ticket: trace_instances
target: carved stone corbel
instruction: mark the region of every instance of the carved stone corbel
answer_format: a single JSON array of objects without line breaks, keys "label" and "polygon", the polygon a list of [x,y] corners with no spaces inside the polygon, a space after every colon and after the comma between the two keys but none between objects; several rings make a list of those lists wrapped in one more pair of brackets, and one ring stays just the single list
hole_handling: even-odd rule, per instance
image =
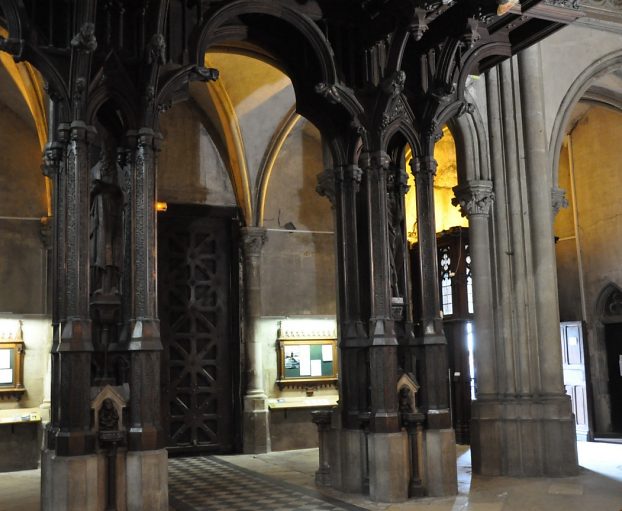
[{"label": "carved stone corbel", "polygon": [[81,25],[79,32],[71,39],[71,46],[79,51],[87,53],[95,51],[97,47],[97,41],[95,35],[95,25],[90,22],[86,22]]},{"label": "carved stone corbel", "polygon": [[335,170],[331,169],[326,169],[317,175],[317,180],[316,191],[319,195],[327,198],[330,202],[333,208],[335,207],[335,192],[336,194],[335,185]]}]

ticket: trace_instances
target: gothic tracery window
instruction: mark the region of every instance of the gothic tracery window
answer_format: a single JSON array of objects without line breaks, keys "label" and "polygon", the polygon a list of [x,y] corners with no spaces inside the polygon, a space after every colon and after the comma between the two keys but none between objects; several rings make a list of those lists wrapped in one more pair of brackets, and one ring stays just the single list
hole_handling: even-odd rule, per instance
[{"label": "gothic tracery window", "polygon": [[450,253],[450,247],[442,247],[440,251],[441,287],[441,295],[443,315],[446,316],[453,314],[453,302],[452,279],[452,275],[450,269],[451,262]]}]

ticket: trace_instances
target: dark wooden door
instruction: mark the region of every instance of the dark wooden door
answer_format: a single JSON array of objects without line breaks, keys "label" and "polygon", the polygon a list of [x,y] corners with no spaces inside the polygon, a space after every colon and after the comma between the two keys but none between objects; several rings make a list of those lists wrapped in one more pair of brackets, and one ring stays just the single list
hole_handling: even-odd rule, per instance
[{"label": "dark wooden door", "polygon": [[239,413],[239,343],[236,326],[237,252],[234,228],[236,218],[229,209],[182,206],[171,206],[158,218],[159,310],[164,351],[162,359],[163,421],[169,449],[186,452],[233,452],[237,442],[236,417]]},{"label": "dark wooden door", "polygon": [[622,433],[622,323],[616,323],[612,324],[607,324],[605,333],[609,382],[609,388],[611,408],[612,431],[616,433]]},{"label": "dark wooden door", "polygon": [[573,412],[575,416],[577,438],[584,441],[589,435],[589,428],[586,378],[585,357],[582,322],[563,322],[560,324],[561,334],[564,384],[566,392],[571,397]]}]

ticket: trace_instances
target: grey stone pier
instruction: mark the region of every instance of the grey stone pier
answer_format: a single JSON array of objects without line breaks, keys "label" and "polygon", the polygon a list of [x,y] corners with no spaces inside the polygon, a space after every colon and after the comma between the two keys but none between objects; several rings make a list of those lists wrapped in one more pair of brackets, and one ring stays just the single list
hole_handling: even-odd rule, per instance
[{"label": "grey stone pier", "polygon": [[262,347],[257,336],[258,320],[261,314],[261,250],[267,238],[267,229],[260,227],[246,227],[241,230],[244,261],[245,333],[246,337],[245,341],[248,385],[244,396],[243,421],[243,452],[253,454],[270,452],[269,419],[267,405],[267,397],[264,387],[262,356]]},{"label": "grey stone pier", "polygon": [[[540,48],[536,44],[487,73],[486,82],[490,140],[491,166],[495,197],[493,237],[498,250],[489,252],[494,270],[492,311],[497,319],[493,337],[488,339],[478,333],[475,350],[478,370],[492,359],[497,373],[486,371],[477,374],[478,398],[472,410],[472,452],[474,472],[485,475],[538,476],[572,475],[577,473],[575,429],[570,400],[564,392],[563,384],[552,216],[551,185],[548,168],[545,136]],[[522,111],[512,99],[520,94]],[[477,298],[476,313],[481,323],[479,300],[481,296]],[[498,391],[496,395],[488,392],[495,387]],[[525,304],[519,308],[513,307],[515,303]]]}]

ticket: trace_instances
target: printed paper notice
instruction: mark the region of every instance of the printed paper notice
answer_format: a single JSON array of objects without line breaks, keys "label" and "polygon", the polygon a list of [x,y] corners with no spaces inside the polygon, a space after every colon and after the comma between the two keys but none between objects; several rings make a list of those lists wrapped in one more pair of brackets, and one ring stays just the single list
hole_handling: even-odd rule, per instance
[{"label": "printed paper notice", "polygon": [[333,349],[332,345],[322,345],[322,361],[327,362],[333,361]]},{"label": "printed paper notice", "polygon": [[11,349],[0,349],[0,369],[9,369],[11,366],[10,360],[11,358]]},{"label": "printed paper notice", "polygon": [[13,382],[13,370],[11,369],[0,369],[0,384],[14,383]]},{"label": "printed paper notice", "polygon": [[310,345],[299,345],[300,361],[300,376],[307,376],[311,375]]},{"label": "printed paper notice", "polygon": [[322,365],[321,367],[322,361],[320,360],[311,360],[311,376],[321,376],[322,374]]}]

